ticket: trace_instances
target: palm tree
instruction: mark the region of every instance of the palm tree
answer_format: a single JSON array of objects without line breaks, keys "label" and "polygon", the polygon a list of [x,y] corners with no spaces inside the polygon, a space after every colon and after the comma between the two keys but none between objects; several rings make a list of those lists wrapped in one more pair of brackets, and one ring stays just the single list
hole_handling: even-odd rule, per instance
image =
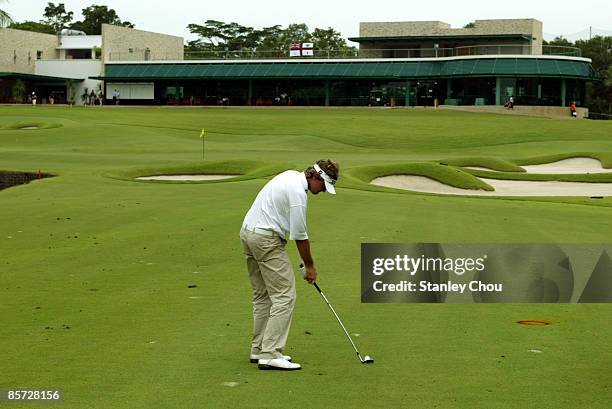
[{"label": "palm tree", "polygon": [[[9,14],[3,10],[1,8],[0,11],[0,27],[3,27],[11,23],[13,21],[12,20]],[[4,2],[7,0],[0,0],[0,2]]]}]

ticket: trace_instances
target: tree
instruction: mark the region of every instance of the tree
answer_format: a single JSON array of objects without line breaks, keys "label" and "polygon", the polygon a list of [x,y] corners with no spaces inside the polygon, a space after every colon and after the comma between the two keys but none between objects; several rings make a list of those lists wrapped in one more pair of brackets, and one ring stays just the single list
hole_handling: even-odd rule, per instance
[{"label": "tree", "polygon": [[285,43],[288,48],[291,43],[297,43],[310,42],[312,41],[312,37],[306,24],[302,23],[303,24],[290,24],[286,29],[282,31],[281,36],[281,40]]},{"label": "tree", "polygon": [[259,31],[261,38],[260,43],[257,50],[266,53],[270,53],[270,56],[278,55],[281,56],[285,54],[288,46],[282,42],[281,38],[283,30],[280,25],[273,25],[275,26],[265,27]]},{"label": "tree", "polygon": [[593,75],[598,81],[587,87],[587,99],[590,112],[604,113],[612,116],[612,36],[596,36],[589,40],[580,40],[576,41],[575,46],[581,49],[582,56],[592,60]]},{"label": "tree", "polygon": [[67,96],[67,101],[70,106],[74,105],[75,101],[75,80],[66,80]]},{"label": "tree", "polygon": [[[1,9],[0,10],[0,27],[3,27],[9,25],[12,21],[12,19],[8,13]],[[0,2],[5,2],[5,0],[0,0]]]},{"label": "tree", "polygon": [[12,97],[14,98],[16,103],[20,103],[23,102],[24,94],[25,96],[26,90],[25,84],[22,80],[18,79],[17,79],[13,85],[12,89],[11,90]]},{"label": "tree", "polygon": [[49,2],[47,6],[43,15],[46,19],[40,22],[53,27],[54,33],[60,33],[61,30],[69,25],[69,24],[73,19],[73,11],[68,12],[66,11],[64,3],[59,3],[57,6],[53,3]]},{"label": "tree", "polygon": [[324,51],[329,55],[337,56],[346,54],[353,55],[357,49],[348,46],[346,42],[337,31],[332,28],[322,29],[316,28],[311,34],[306,24],[291,24],[286,28],[276,25],[256,30],[251,27],[246,27],[234,22],[228,23],[216,20],[206,20],[203,25],[193,24],[187,26],[191,33],[200,36],[197,40],[189,41],[185,49],[187,51],[208,51],[217,52],[223,57],[234,52],[241,52],[238,56],[243,56],[242,51],[255,52],[262,57],[287,57],[291,43],[315,42],[314,50]]},{"label": "tree", "polygon": [[109,24],[132,28],[135,25],[127,21],[123,22],[119,17],[114,9],[110,9],[106,6],[92,5],[82,10],[83,20],[71,24],[70,28],[73,29],[82,31],[89,35],[101,35],[102,24]]},{"label": "tree", "polygon": [[355,47],[348,46],[345,39],[341,37],[341,34],[330,27],[326,29],[315,28],[312,34],[311,40],[314,44],[315,50],[326,51],[331,56],[340,56],[355,55],[356,51]]},{"label": "tree", "polygon": [[549,42],[544,41],[544,45],[559,46],[573,47],[575,46],[573,43],[566,39],[562,36],[558,36]]},{"label": "tree", "polygon": [[201,50],[216,51],[227,51],[254,50],[258,45],[260,38],[260,33],[251,27],[246,27],[234,22],[226,23],[215,20],[205,20],[204,25],[190,24],[187,27],[192,34],[199,34],[200,40],[190,42],[192,47],[199,46]]},{"label": "tree", "polygon": [[27,31],[50,34],[56,34],[56,33],[53,27],[44,23],[31,21],[26,21],[20,23],[14,22],[8,26],[10,28]]}]

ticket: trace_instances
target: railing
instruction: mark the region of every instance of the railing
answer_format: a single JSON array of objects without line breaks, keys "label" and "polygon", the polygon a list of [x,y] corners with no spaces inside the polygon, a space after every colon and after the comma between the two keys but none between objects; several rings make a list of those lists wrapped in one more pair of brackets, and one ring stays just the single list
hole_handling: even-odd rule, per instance
[{"label": "railing", "polygon": [[501,55],[548,55],[581,57],[581,50],[575,47],[555,46],[549,46],[533,47],[529,45],[505,45],[479,45],[449,48],[420,48],[398,49],[370,49],[366,48],[345,50],[313,50],[313,56],[303,57],[289,57],[289,50],[283,51],[262,51],[240,50],[234,51],[230,50],[218,51],[187,51],[183,53],[158,53],[147,50],[134,50],[130,52],[110,52],[109,61],[150,61],[185,60],[250,60],[255,59],[259,60],[266,59],[342,59],[375,58],[393,59],[404,58],[438,58],[462,56]]}]

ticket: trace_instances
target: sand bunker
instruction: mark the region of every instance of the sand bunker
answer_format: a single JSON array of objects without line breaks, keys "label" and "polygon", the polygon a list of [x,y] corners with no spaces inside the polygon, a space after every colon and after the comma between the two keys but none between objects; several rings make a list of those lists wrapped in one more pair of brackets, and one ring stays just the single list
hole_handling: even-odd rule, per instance
[{"label": "sand bunker", "polygon": [[545,181],[519,181],[490,179],[480,178],[493,187],[496,191],[473,190],[456,188],[423,176],[403,175],[394,175],[374,179],[371,183],[375,185],[420,192],[459,195],[496,196],[606,196],[612,195],[612,183],[592,183]]},{"label": "sand bunker", "polygon": [[233,178],[237,177],[239,175],[230,175],[208,174],[203,174],[199,175],[166,175],[148,176],[135,178],[138,180],[149,180],[172,181],[198,181],[217,180]]},{"label": "sand bunker", "polygon": [[592,158],[570,158],[551,163],[535,165],[522,166],[528,173],[551,174],[573,174],[596,173],[601,173],[612,172],[612,169],[607,169],[603,168],[600,161]]},{"label": "sand bunker", "polygon": [[[522,166],[527,173],[542,174],[575,174],[598,173],[607,173],[612,172],[612,169],[607,169],[603,168],[600,161],[595,159],[583,157],[576,157],[545,164],[531,165]],[[466,166],[465,168],[477,170],[492,171],[497,172],[496,170],[484,167],[472,166]]]}]

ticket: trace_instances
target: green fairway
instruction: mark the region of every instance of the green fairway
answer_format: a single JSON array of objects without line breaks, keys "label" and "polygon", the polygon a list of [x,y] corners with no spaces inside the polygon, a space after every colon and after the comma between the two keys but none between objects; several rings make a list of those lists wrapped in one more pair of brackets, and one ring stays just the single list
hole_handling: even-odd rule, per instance
[{"label": "green fairway", "polygon": [[[0,352],[0,388],[59,388],[66,395],[58,408],[181,408],[609,408],[612,401],[612,304],[360,304],[360,243],[502,243],[511,242],[604,243],[612,238],[612,198],[594,200],[587,197],[507,198],[426,195],[368,185],[370,178],[399,170],[436,177],[462,187],[487,188],[474,175],[490,176],[492,172],[463,170],[458,166],[485,165],[525,179],[518,165],[575,156],[592,156],[612,168],[612,122],[539,118],[423,109],[246,109],[89,108],[0,106],[0,171],[43,172],[57,176],[0,191]],[[298,279],[298,297],[286,352],[303,365],[303,370],[289,373],[260,370],[248,361],[251,331],[251,291],[238,235],[243,217],[267,178],[289,168],[301,170],[324,157],[341,163],[336,195],[309,196],[308,228],[321,286],[364,355],[373,356],[374,365],[361,365],[337,322],[313,287]],[[135,176],[169,173],[224,173],[237,175],[236,179],[197,183],[134,181]],[[524,326],[515,322],[526,319],[551,320],[551,326]],[[202,162],[201,128],[206,130],[206,161]],[[12,408],[48,407],[41,404],[0,404]],[[576,177],[576,181],[612,180],[607,176]],[[294,243],[287,245],[296,267],[298,258]]]}]

